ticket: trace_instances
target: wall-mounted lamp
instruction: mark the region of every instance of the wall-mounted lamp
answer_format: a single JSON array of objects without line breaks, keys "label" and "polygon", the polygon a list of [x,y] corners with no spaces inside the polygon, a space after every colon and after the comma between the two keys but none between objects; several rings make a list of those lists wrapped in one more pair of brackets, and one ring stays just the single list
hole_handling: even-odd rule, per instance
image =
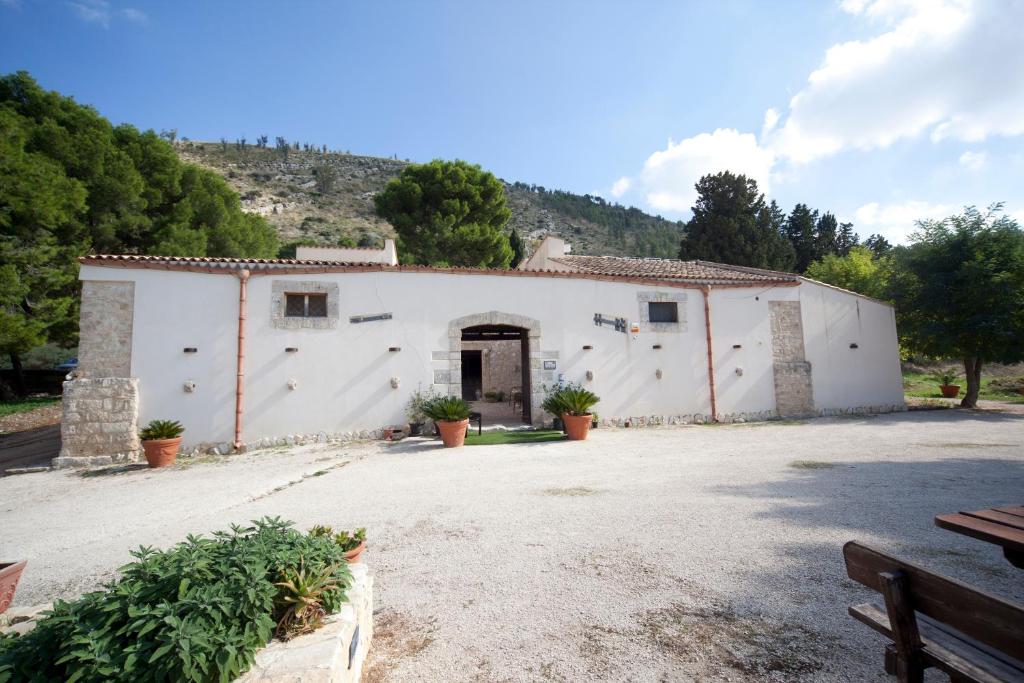
[{"label": "wall-mounted lamp", "polygon": [[184,353],[197,353],[198,349],[195,347],[185,347],[183,350]]},{"label": "wall-mounted lamp", "polygon": [[584,350],[588,350],[586,351],[593,350],[593,346],[591,345],[585,345],[581,348]]},{"label": "wall-mounted lamp", "polygon": [[298,347],[286,347],[285,352],[288,353],[295,353],[298,351]]},{"label": "wall-mounted lamp", "polygon": [[293,391],[297,389],[298,385],[298,381],[295,379],[289,379],[288,383],[287,381],[287,386],[289,390]]},{"label": "wall-mounted lamp", "polygon": [[657,350],[661,349],[663,345],[659,344],[654,344],[652,347],[652,349]]},{"label": "wall-mounted lamp", "polygon": [[851,343],[848,348],[855,349],[859,348],[858,344],[856,343]]},{"label": "wall-mounted lamp", "polygon": [[392,353],[399,352],[401,351],[401,347],[396,346],[388,347],[388,351]]},{"label": "wall-mounted lamp", "polygon": [[186,380],[183,385],[183,389],[185,393],[193,393],[196,388],[196,383],[191,380]]},{"label": "wall-mounted lamp", "polygon": [[400,378],[398,377],[391,377],[390,380],[390,384],[393,389],[398,389],[400,385]]},{"label": "wall-mounted lamp", "polygon": [[734,349],[738,349],[742,348],[742,345],[740,344],[733,344],[732,347]]},{"label": "wall-mounted lamp", "polygon": [[742,376],[744,372],[742,367],[736,367],[735,370],[735,374],[738,376]]},{"label": "wall-mounted lamp", "polygon": [[585,374],[586,380],[589,381],[593,381],[594,377],[594,372],[591,370],[587,370]]},{"label": "wall-mounted lamp", "polygon": [[661,380],[663,376],[663,372],[660,368],[656,370],[655,374],[657,379]]}]

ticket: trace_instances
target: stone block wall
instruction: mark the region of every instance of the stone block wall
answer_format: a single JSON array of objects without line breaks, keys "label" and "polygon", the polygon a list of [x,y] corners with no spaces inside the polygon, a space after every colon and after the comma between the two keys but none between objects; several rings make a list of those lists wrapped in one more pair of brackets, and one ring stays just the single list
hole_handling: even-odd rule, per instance
[{"label": "stone block wall", "polygon": [[769,306],[769,314],[772,344],[773,362],[773,372],[777,415],[784,417],[808,416],[814,413],[811,364],[806,361],[801,312],[801,305],[799,301],[770,301]]},{"label": "stone block wall", "polygon": [[465,341],[462,345],[462,350],[480,350],[482,354],[482,386],[484,392],[495,391],[501,391],[508,395],[513,387],[522,387],[522,343],[518,340],[496,340],[494,341]]},{"label": "stone block wall", "polygon": [[106,377],[69,380],[63,383],[63,415],[61,425],[62,445],[59,456],[52,461],[55,468],[104,465],[137,460],[141,451],[138,436],[138,382],[137,378]]},{"label": "stone block wall", "polygon": [[87,378],[114,377],[129,377],[131,373],[131,360],[134,307],[134,282],[85,280],[82,284],[80,316],[79,365],[75,377]]}]

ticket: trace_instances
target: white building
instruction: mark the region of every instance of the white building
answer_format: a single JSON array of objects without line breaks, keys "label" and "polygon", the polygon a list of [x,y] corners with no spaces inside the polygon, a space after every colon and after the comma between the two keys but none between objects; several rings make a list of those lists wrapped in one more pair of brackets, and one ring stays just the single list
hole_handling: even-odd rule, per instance
[{"label": "white building", "polygon": [[81,259],[82,316],[79,372],[66,386],[63,464],[86,462],[72,459],[135,453],[135,428],[153,419],[175,419],[184,423],[186,445],[220,444],[219,450],[286,439],[331,439],[373,434],[386,427],[406,423],[405,407],[413,390],[472,395],[481,390],[488,344],[505,346],[494,355],[516,365],[524,419],[538,425],[547,418],[540,407],[545,387],[563,381],[580,382],[602,397],[596,409],[605,424],[651,424],[902,410],[903,398],[894,312],[887,304],[790,274],[700,262],[567,255],[564,242],[549,237],[520,270],[495,271],[394,265],[393,251],[377,256],[360,251],[361,263],[341,263],[335,257],[271,260],[142,256],[92,256]]}]

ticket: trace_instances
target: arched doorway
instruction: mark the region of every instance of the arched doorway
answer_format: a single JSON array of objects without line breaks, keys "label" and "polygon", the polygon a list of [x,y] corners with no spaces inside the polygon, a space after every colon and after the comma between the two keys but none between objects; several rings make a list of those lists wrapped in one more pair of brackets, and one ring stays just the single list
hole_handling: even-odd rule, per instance
[{"label": "arched doorway", "polygon": [[[488,358],[484,353],[488,346],[497,348],[501,345],[516,347],[518,366],[516,377],[521,398],[517,413],[525,423],[539,425],[542,418],[542,384],[540,378],[541,361],[539,357],[540,341],[540,323],[524,316],[492,311],[463,317],[449,322],[449,393],[471,400],[483,395],[488,388],[484,381],[488,374]],[[507,350],[502,352],[501,371],[505,379],[495,380],[498,368],[490,368],[492,382],[500,381],[502,387],[510,381],[508,369],[510,355]],[[499,363],[497,356],[492,354],[491,363]]]}]

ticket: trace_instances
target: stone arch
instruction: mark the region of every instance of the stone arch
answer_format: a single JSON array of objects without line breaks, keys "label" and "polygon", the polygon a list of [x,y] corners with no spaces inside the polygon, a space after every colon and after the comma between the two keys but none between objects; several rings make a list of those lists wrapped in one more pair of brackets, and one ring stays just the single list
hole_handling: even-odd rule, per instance
[{"label": "stone arch", "polygon": [[462,396],[462,374],[461,370],[462,334],[463,329],[483,325],[505,325],[527,330],[530,386],[530,421],[533,426],[540,426],[543,420],[543,411],[540,405],[543,400],[540,345],[541,330],[540,321],[525,316],[497,311],[468,315],[450,321],[448,327],[449,349],[449,395]]}]

